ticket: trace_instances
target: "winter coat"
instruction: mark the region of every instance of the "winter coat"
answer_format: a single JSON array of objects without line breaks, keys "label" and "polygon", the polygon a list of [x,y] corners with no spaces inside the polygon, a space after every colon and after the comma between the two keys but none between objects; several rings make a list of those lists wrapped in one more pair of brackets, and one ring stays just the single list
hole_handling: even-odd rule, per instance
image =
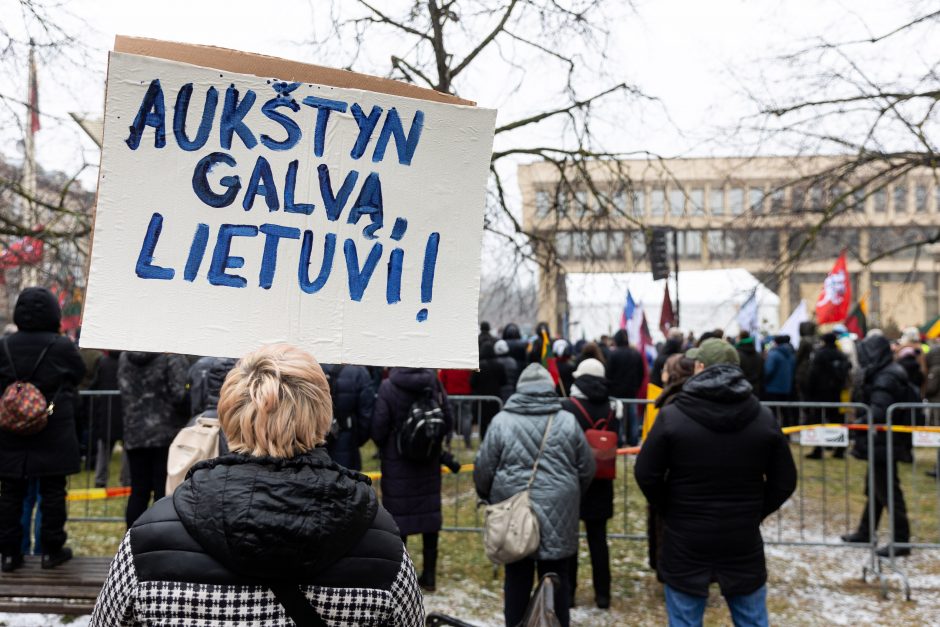
[{"label": "winter coat", "polygon": [[500,389],[499,396],[505,402],[515,391],[516,385],[520,372],[519,367],[515,359],[507,355],[503,355],[496,358],[498,362],[502,365],[506,376],[506,383]]},{"label": "winter coat", "polygon": [[505,370],[497,358],[491,344],[486,344],[481,349],[480,355],[479,370],[471,373],[470,377],[471,393],[475,395],[499,396],[500,392],[507,382],[507,378]]},{"label": "winter coat", "polygon": [[[58,303],[50,292],[42,288],[27,288],[20,295],[14,308],[14,320],[19,330],[3,339],[8,345],[17,376],[23,379],[29,376],[42,352],[48,345],[49,349],[30,380],[49,402],[54,402],[54,410],[45,429],[34,435],[22,436],[0,430],[0,478],[14,478],[69,475],[80,470],[79,448],[75,421],[76,387],[85,376],[85,365],[74,343],[66,337],[58,334],[60,323],[60,312]],[[0,395],[15,379],[12,367],[4,351],[0,347]]]},{"label": "winter coat", "polygon": [[[911,384],[903,367],[894,361],[889,340],[883,336],[873,336],[862,341],[858,346],[859,365],[863,372],[861,387],[853,392],[853,400],[866,404],[870,407],[872,424],[885,424],[887,420],[887,408],[896,403],[921,401],[919,390]],[[911,461],[911,435],[902,433],[892,433],[892,447],[895,461]],[[887,463],[887,432],[877,430],[874,435],[874,458],[877,463]],[[868,437],[866,431],[854,431],[853,456],[860,459],[868,459]],[[892,413],[892,423],[900,425],[911,425],[911,411],[899,410]]]},{"label": "winter coat", "polygon": [[763,383],[763,392],[771,394],[788,395],[793,393],[795,360],[795,351],[789,343],[775,345],[769,352],[764,364]]},{"label": "winter coat", "polygon": [[123,405],[123,419],[124,447],[129,450],[140,448],[169,447],[177,433],[187,423],[189,406],[181,407],[186,397],[186,380],[189,364],[184,356],[172,354],[136,352],[123,352],[119,360],[118,377]]},{"label": "winter coat", "polygon": [[927,353],[926,360],[928,371],[925,390],[925,396],[928,401],[932,403],[940,402],[940,349],[936,348]]},{"label": "winter coat", "polygon": [[559,377],[559,381],[556,389],[559,395],[563,397],[569,396],[571,392],[571,388],[574,383],[574,378],[573,374],[576,369],[576,363],[573,359],[557,360],[556,365]]},{"label": "winter coat", "polygon": [[643,358],[638,351],[628,346],[618,347],[611,351],[606,363],[606,372],[609,385],[610,396],[617,398],[636,398],[643,379],[644,370],[643,363]]},{"label": "winter coat", "polygon": [[[608,383],[605,379],[589,375],[583,375],[575,380],[575,389],[570,398],[562,400],[562,408],[574,415],[582,432],[590,429],[601,420],[608,421],[604,429],[617,434],[621,434],[621,420],[616,417],[616,412],[608,395]],[[614,488],[612,479],[593,479],[581,497],[579,517],[583,520],[605,520],[613,517]],[[582,411],[582,406],[590,418],[590,423]]]},{"label": "winter coat", "polygon": [[818,402],[839,402],[841,398],[841,393],[848,381],[850,366],[848,358],[837,347],[824,345],[814,352],[811,360],[807,396],[808,400]]},{"label": "winter coat", "polygon": [[447,394],[432,370],[413,368],[392,368],[387,379],[379,387],[372,419],[372,437],[379,449],[381,460],[381,486],[382,502],[394,518],[403,536],[421,533],[439,531],[442,525],[441,500],[441,465],[439,459],[421,463],[402,458],[397,449],[397,433],[413,402],[431,390],[440,402],[446,423],[445,428],[449,432],[454,423]]},{"label": "winter coat", "polygon": [[756,350],[756,343],[754,338],[746,338],[735,345],[740,359],[740,366],[747,380],[751,385],[756,395],[760,395],[763,380],[764,360],[763,356]]},{"label": "winter coat", "polygon": [[683,352],[682,347],[683,341],[679,338],[671,338],[666,340],[661,351],[657,354],[650,372],[650,383],[659,387],[663,387],[662,374],[667,358],[674,354]]},{"label": "winter coat", "polygon": [[513,323],[508,323],[504,329],[502,335],[502,339],[506,341],[509,348],[509,355],[516,361],[517,367],[516,380],[527,364],[527,342],[522,339],[520,331],[517,325]]},{"label": "winter coat", "polygon": [[[114,442],[123,438],[123,415],[121,397],[117,395],[91,395],[86,398],[92,416],[94,435],[95,440],[99,438]],[[113,391],[118,390],[118,371],[120,352],[105,352],[97,362],[96,369],[89,387],[89,391]]]},{"label": "winter coat", "polygon": [[686,594],[707,597],[710,582],[717,581],[724,596],[750,594],[765,584],[767,577],[760,523],[786,501],[796,487],[796,470],[786,437],[782,433],[769,409],[762,408],[739,367],[723,364],[712,366],[687,380],[680,394],[662,409],[636,460],[635,477],[647,500],[662,513],[664,524],[662,550],[658,560],[659,574],[667,584]]},{"label": "winter coat", "polygon": [[472,374],[470,370],[447,369],[443,369],[439,371],[439,378],[444,388],[448,395],[471,395],[472,391],[470,379]]},{"label": "winter coat", "polygon": [[563,410],[550,379],[530,382],[522,376],[516,392],[492,422],[475,459],[474,478],[477,493],[482,500],[491,503],[501,502],[524,490],[531,476],[534,463],[550,416],[555,416],[530,491],[531,503],[540,526],[540,545],[535,557],[540,560],[554,560],[567,558],[577,553],[579,505],[582,492],[587,489],[594,475],[595,465],[592,453],[574,416]]},{"label": "winter coat", "polygon": [[367,477],[335,465],[321,447],[288,460],[232,454],[198,463],[172,497],[162,499],[136,521],[119,548],[91,619],[91,627],[197,624],[294,625],[270,590],[271,585],[300,586],[319,615],[330,625],[389,625],[415,627],[424,624],[424,612],[414,570],[392,518],[378,503]]},{"label": "winter coat", "polygon": [[794,354],[794,367],[793,389],[791,390],[795,395],[796,399],[804,401],[808,399],[810,384],[810,369],[812,356],[818,339],[814,335],[808,336],[802,335],[800,339],[798,347]]},{"label": "winter coat", "polygon": [[332,378],[338,370],[339,375],[333,386],[336,393],[333,403],[335,410],[334,414],[339,430],[335,437],[328,438],[327,449],[334,461],[347,468],[360,471],[362,467],[360,448],[371,436],[371,428],[372,416],[375,403],[375,392],[370,374],[366,368],[361,366],[346,365],[341,368],[336,365],[322,364],[323,368]]}]

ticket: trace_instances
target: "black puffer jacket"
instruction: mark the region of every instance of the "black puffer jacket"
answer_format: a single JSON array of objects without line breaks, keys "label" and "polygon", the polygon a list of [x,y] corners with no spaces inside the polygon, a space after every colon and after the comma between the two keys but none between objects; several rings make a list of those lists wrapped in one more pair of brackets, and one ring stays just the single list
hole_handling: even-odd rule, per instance
[{"label": "black puffer jacket", "polygon": [[186,381],[189,364],[185,357],[173,354],[136,352],[123,352],[119,360],[118,376],[123,406],[123,431],[125,448],[131,449],[169,446],[177,433],[187,423],[189,406],[181,407],[186,397]]},{"label": "black puffer jacket", "polygon": [[760,526],[762,520],[781,506],[796,488],[796,471],[788,443],[768,409],[761,407],[739,367],[717,364],[690,378],[676,398],[662,409],[636,461],[635,472],[637,482],[651,504],[659,509],[664,519],[663,546],[658,565],[660,575],[667,584],[690,595],[707,596],[710,581],[718,581],[723,595],[747,595],[763,585],[767,577]]},{"label": "black puffer jacket", "polygon": [[340,467],[320,448],[290,459],[261,458],[232,454],[198,463],[172,497],[161,499],[132,526],[118,553],[91,620],[91,625],[178,625],[192,621],[223,625],[292,625],[268,588],[273,584],[300,585],[319,614],[329,625],[423,625],[423,610],[414,571],[390,514],[380,507],[367,477]]},{"label": "black puffer jacket", "polygon": [[746,338],[735,345],[740,359],[740,366],[747,380],[752,386],[756,395],[760,396],[763,377],[763,357],[756,349],[756,344],[754,338]]},{"label": "black puffer jacket", "polygon": [[642,383],[644,371],[643,358],[638,351],[629,346],[619,346],[612,351],[607,359],[606,369],[610,395],[616,398],[635,398]]},{"label": "black puffer jacket", "polygon": [[810,363],[808,386],[808,400],[819,402],[839,402],[841,393],[847,382],[850,368],[848,357],[834,345],[824,344],[813,353]]},{"label": "black puffer jacket", "polygon": [[[590,375],[583,375],[574,380],[574,389],[571,397],[562,400],[562,407],[574,415],[583,431],[593,428],[593,425],[616,434],[621,434],[621,421],[617,418],[615,409],[612,405],[608,393],[608,384],[606,379]],[[587,489],[581,495],[580,516],[581,520],[603,520],[613,517],[613,502],[614,498],[613,479],[593,479]],[[606,427],[598,421],[607,421]],[[590,420],[585,415],[585,411]]]},{"label": "black puffer jacket", "polygon": [[[28,377],[44,348],[49,347],[48,352],[30,380],[43,394],[48,401],[54,401],[55,408],[46,428],[38,434],[23,437],[0,430],[0,477],[13,478],[66,475],[78,472],[80,465],[75,419],[76,387],[84,377],[85,365],[76,347],[67,337],[59,335],[60,309],[55,297],[45,288],[27,288],[19,295],[14,312],[14,320],[20,330],[2,340],[8,344],[17,375],[22,379]],[[10,363],[0,346],[0,395],[15,379]]]},{"label": "black puffer jacket", "polygon": [[362,467],[360,448],[371,436],[371,423],[375,402],[375,392],[371,376],[365,367],[350,365],[343,366],[324,364],[322,366],[332,379],[338,371],[338,376],[332,386],[337,396],[333,400],[336,411],[334,417],[339,427],[337,435],[328,439],[327,449],[334,461],[347,468],[359,471]]},{"label": "black puffer jacket", "polygon": [[[893,361],[893,353],[888,339],[882,336],[875,336],[864,339],[858,346],[858,355],[860,367],[863,371],[861,387],[853,393],[854,400],[870,405],[872,424],[886,424],[887,408],[896,403],[921,401],[919,391],[909,382],[907,374],[902,366]],[[910,434],[894,433],[891,438],[895,461],[911,461],[911,438]],[[885,463],[887,459],[887,434],[883,431],[876,431],[874,435],[874,457],[876,462]],[[868,439],[866,431],[854,431],[853,435],[854,439],[853,456],[862,459],[868,458]],[[911,424],[911,411],[895,411],[892,417],[893,424]]]}]

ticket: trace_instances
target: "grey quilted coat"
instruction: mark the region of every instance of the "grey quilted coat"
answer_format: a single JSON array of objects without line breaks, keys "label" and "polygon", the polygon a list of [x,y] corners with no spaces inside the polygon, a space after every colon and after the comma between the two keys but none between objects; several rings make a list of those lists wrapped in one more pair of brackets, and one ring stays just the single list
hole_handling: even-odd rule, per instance
[{"label": "grey quilted coat", "polygon": [[549,418],[555,416],[530,493],[531,502],[540,524],[540,545],[535,557],[540,560],[564,559],[576,553],[578,544],[578,524],[581,495],[594,477],[595,465],[592,453],[574,416],[562,409],[550,374],[538,364],[530,364],[520,377],[516,393],[509,398],[502,412],[495,416],[482,443],[475,462],[474,477],[477,492],[480,498],[490,503],[500,502],[525,489]]}]

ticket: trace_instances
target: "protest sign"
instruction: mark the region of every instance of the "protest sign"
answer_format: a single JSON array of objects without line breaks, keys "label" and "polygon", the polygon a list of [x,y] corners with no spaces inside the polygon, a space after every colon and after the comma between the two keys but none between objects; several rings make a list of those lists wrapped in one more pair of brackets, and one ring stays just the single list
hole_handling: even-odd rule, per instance
[{"label": "protest sign", "polygon": [[477,317],[484,200],[496,113],[456,98],[393,81],[215,48],[120,38],[109,60],[101,168],[81,344],[90,347],[237,357],[265,343],[288,342],[303,347],[323,362],[463,368],[477,368]]}]

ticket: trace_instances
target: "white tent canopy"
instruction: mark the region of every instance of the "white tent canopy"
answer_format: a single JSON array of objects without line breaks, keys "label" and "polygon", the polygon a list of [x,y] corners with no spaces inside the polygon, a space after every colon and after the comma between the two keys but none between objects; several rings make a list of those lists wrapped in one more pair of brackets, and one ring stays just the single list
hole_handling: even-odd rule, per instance
[{"label": "white tent canopy", "polygon": [[[756,289],[760,329],[765,332],[775,332],[779,325],[779,297],[744,269],[701,270],[679,272],[680,326],[685,333],[692,331],[697,336],[706,331],[720,328],[729,333],[737,333],[739,329],[736,317],[741,306]],[[595,339],[604,334],[610,335],[619,328],[628,288],[635,302],[645,311],[650,331],[654,339],[661,339],[662,335],[658,328],[666,280],[653,281],[651,273],[571,273],[566,276],[566,283],[569,312],[569,332],[572,339]],[[675,302],[675,281],[669,278],[670,296]]]}]

